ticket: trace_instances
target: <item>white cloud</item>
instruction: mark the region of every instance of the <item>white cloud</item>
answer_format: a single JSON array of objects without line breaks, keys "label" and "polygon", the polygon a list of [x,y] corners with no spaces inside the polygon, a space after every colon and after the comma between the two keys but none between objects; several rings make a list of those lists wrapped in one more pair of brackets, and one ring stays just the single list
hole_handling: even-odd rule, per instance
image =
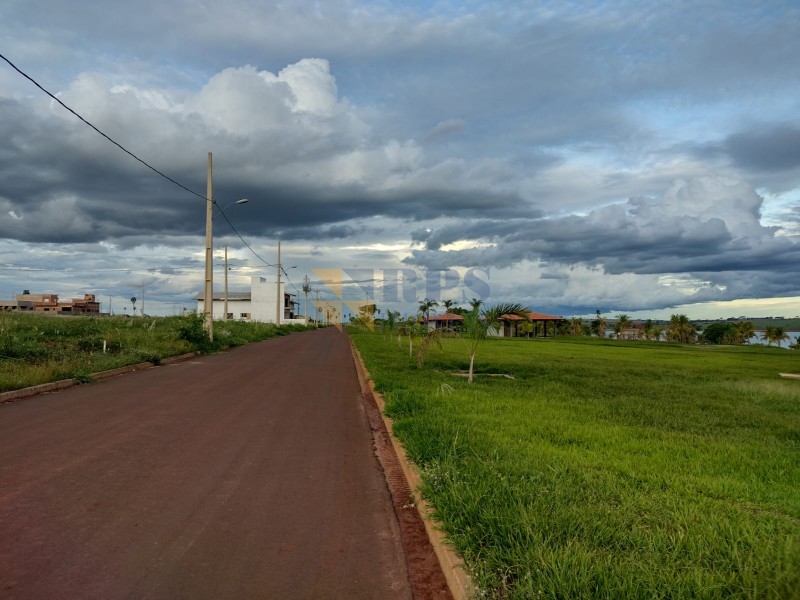
[{"label": "white cloud", "polygon": [[[78,13],[62,2],[33,0],[0,5],[0,32],[7,54],[107,133],[166,173],[203,194],[206,151],[215,153],[215,195],[226,198],[251,197],[247,210],[228,213],[257,248],[269,249],[278,235],[326,255],[324,261],[395,264],[409,238],[429,244],[413,257],[422,264],[513,265],[515,280],[526,280],[554,303],[627,302],[635,306],[677,301],[688,294],[706,298],[800,293],[791,270],[796,258],[799,190],[796,57],[800,46],[791,2],[761,3],[747,0],[711,5],[636,4],[534,7],[524,3],[401,5],[389,3],[239,2],[202,7],[187,1],[119,5],[109,21],[106,4],[89,2]],[[120,248],[114,259],[136,255],[149,264],[154,248],[170,248],[170,268],[178,272],[181,258],[193,261],[203,223],[199,200],[165,182],[113,147],[3,65],[0,76],[0,232],[8,239],[64,244],[72,265],[94,266],[90,248],[96,241]],[[37,245],[24,247],[36,257]]]}]

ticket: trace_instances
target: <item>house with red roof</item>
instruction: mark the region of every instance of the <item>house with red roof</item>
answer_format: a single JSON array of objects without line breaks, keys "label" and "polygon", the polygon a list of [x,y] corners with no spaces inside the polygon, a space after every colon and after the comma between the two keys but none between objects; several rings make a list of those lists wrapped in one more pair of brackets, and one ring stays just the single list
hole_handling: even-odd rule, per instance
[{"label": "house with red roof", "polygon": [[[498,330],[490,329],[489,334],[496,337],[549,337],[554,336],[559,323],[564,321],[564,317],[549,315],[531,311],[528,321],[518,315],[506,315],[501,318],[502,327]],[[428,330],[459,329],[463,322],[463,316],[455,313],[447,313],[442,315],[434,315],[422,320],[427,324]],[[534,325],[530,334],[519,326],[530,321]]]}]

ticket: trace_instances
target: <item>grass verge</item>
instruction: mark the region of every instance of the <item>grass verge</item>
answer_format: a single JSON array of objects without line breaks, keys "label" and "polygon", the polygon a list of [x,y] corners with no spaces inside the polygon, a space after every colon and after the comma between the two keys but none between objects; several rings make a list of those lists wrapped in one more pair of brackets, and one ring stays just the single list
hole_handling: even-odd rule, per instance
[{"label": "grass verge", "polygon": [[478,377],[472,386],[451,373],[467,367],[467,355],[461,340],[445,340],[441,350],[434,350],[421,370],[392,337],[357,331],[352,336],[395,423],[394,430],[423,474],[423,492],[455,547],[464,558],[480,590],[492,598],[796,598],[800,596],[800,386],[796,380],[779,380],[777,372],[798,372],[798,353],[763,347],[726,348],[585,340],[493,340],[478,349],[478,373],[510,373],[515,379]]},{"label": "grass verge", "polygon": [[277,327],[273,324],[243,322],[239,321],[215,322],[215,342],[208,342],[203,330],[201,317],[197,316],[139,318],[121,317],[55,317],[40,315],[10,314],[0,312],[0,393],[63,379],[89,380],[89,374],[148,361],[158,364],[164,358],[194,351],[211,352],[251,342],[305,330],[305,326],[287,325]]}]

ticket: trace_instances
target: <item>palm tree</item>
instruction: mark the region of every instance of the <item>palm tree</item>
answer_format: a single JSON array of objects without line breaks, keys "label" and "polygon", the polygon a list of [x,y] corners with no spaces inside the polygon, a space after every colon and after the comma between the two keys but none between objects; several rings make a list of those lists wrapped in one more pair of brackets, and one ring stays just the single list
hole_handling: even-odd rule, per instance
[{"label": "palm tree", "polygon": [[652,338],[656,341],[660,341],[662,336],[664,332],[664,327],[658,326],[653,326],[651,329],[651,334]]},{"label": "palm tree", "polygon": [[479,309],[482,304],[483,304],[483,300],[476,298],[473,297],[469,302],[469,303],[473,310]]},{"label": "palm tree", "polygon": [[675,314],[670,316],[670,323],[668,327],[668,336],[672,339],[681,343],[688,343],[694,340],[696,333],[696,328],[689,320],[685,314]]},{"label": "palm tree", "polygon": [[592,324],[594,329],[596,333],[599,338],[604,338],[607,324],[605,317],[604,318],[598,308],[596,311],[596,319]]},{"label": "palm tree", "polygon": [[413,315],[408,317],[402,325],[401,332],[408,336],[409,340],[409,356],[413,357],[413,339],[419,335],[424,335],[424,330],[420,327],[418,319],[416,315]]},{"label": "palm tree", "polygon": [[741,321],[736,323],[734,336],[737,343],[746,344],[755,334],[755,329],[753,323],[748,321]]},{"label": "palm tree", "polygon": [[622,331],[630,327],[630,317],[626,314],[623,313],[616,316],[617,321],[615,325],[614,329],[617,339],[621,339]]},{"label": "palm tree", "polygon": [[568,329],[568,333],[574,336],[578,336],[583,334],[583,324],[581,318],[572,318]]},{"label": "palm tree", "polygon": [[393,335],[394,329],[397,323],[397,319],[400,315],[400,313],[391,310],[387,310],[386,315],[384,322],[384,327],[388,329],[390,336]]},{"label": "palm tree", "polygon": [[422,315],[425,319],[426,324],[427,323],[431,311],[434,307],[438,306],[438,302],[429,298],[425,298],[423,301],[419,302],[418,310]]},{"label": "palm tree", "polygon": [[762,339],[766,341],[768,346],[774,341],[778,347],[781,347],[781,343],[791,339],[789,335],[786,333],[785,328],[776,326],[767,326],[762,335]]},{"label": "palm tree", "polygon": [[[441,304],[445,312],[445,314],[449,314],[455,305],[455,301],[450,299],[442,300]],[[450,327],[450,319],[448,318],[445,326],[449,329]]]},{"label": "palm tree", "polygon": [[468,384],[473,382],[475,354],[479,345],[487,339],[490,328],[499,331],[501,317],[508,315],[516,315],[528,321],[530,315],[528,309],[518,303],[507,303],[480,310],[480,304],[474,306],[472,311],[464,315],[463,331],[470,357],[470,362],[468,378]]}]

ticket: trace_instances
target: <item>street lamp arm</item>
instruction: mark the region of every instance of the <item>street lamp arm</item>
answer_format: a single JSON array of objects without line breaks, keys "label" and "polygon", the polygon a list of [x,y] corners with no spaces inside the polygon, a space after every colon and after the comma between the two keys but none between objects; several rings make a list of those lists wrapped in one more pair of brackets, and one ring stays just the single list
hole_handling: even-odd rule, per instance
[{"label": "street lamp arm", "polygon": [[249,199],[241,199],[233,201],[229,203],[222,208],[219,208],[219,205],[215,199],[211,201],[216,205],[217,205],[218,209],[221,213],[225,211],[226,209],[235,204],[245,204],[249,202]]}]

